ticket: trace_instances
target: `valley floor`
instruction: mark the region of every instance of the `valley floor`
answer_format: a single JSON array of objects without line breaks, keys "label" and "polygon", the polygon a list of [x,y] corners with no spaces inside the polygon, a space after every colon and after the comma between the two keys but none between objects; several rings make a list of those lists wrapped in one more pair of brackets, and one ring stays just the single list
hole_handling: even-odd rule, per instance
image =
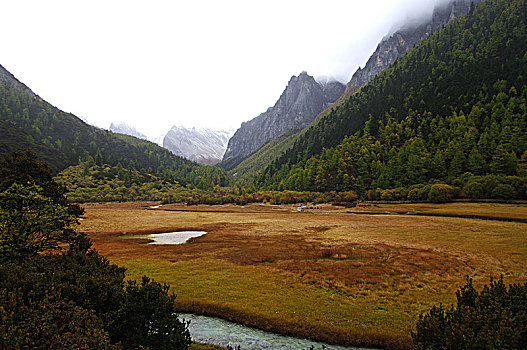
[{"label": "valley floor", "polygon": [[[86,214],[81,227],[94,242],[94,247],[113,262],[128,267],[128,278],[137,278],[144,274],[171,285],[177,296],[178,307],[181,311],[212,315],[267,330],[313,338],[321,341],[360,346],[404,348],[409,346],[410,334],[419,315],[434,304],[454,302],[456,291],[470,275],[478,287],[503,274],[506,283],[527,282],[527,205],[476,203],[373,205],[351,208],[334,207],[329,205],[309,206],[278,206],[259,204],[244,206],[189,206],[174,204],[149,209],[155,202],[85,204]],[[205,230],[207,234],[182,245],[148,245],[148,239],[132,237],[147,233],[173,232],[182,230]]]}]

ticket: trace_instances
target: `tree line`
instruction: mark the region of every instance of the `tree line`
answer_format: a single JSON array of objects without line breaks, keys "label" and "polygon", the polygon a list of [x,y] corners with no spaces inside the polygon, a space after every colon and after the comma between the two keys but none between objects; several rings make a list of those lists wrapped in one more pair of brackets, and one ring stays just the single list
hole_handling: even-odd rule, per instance
[{"label": "tree line", "polygon": [[527,30],[525,15],[526,6],[523,0],[489,0],[479,4],[465,16],[460,17],[442,30],[426,39],[380,74],[358,92],[313,125],[296,141],[294,145],[265,169],[255,183],[268,189],[320,190],[353,190],[362,194],[371,189],[380,188],[385,189],[426,183],[433,181],[451,182],[468,172],[475,176],[495,175],[524,176],[527,146],[527,79]]}]

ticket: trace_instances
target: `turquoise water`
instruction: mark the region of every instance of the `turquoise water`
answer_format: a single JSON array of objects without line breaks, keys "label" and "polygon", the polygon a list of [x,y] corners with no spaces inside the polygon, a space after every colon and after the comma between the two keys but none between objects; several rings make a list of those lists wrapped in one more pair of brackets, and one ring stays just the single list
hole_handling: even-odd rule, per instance
[{"label": "turquoise water", "polygon": [[315,349],[340,350],[361,349],[356,348],[326,344],[305,339],[285,336],[248,327],[221,319],[212,317],[189,314],[180,314],[178,318],[190,321],[189,329],[191,334],[192,340],[205,343],[209,343],[222,346],[230,346],[235,347],[239,346],[243,350],[248,350],[271,349],[276,350]]}]

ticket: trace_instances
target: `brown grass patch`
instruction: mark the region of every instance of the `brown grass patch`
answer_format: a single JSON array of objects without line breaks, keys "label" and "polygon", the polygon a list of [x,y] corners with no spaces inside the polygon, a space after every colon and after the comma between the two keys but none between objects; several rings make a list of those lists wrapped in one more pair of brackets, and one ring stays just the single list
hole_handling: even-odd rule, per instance
[{"label": "brown grass patch", "polygon": [[[87,213],[81,227],[92,238],[95,248],[114,261],[129,268],[129,276],[134,278],[145,272],[161,281],[170,283],[178,295],[177,303],[182,310],[211,314],[265,329],[313,337],[319,340],[354,345],[401,347],[408,345],[409,335],[419,313],[440,302],[449,303],[454,300],[454,292],[464,281],[466,275],[473,276],[477,286],[488,282],[488,277],[503,274],[507,282],[527,281],[525,266],[527,262],[527,224],[520,223],[441,217],[426,217],[402,215],[361,215],[331,214],[291,213],[290,206],[249,205],[244,208],[233,206],[169,206],[154,210],[145,210],[152,203],[87,204]],[[122,237],[123,235],[168,232],[180,230],[203,230],[209,233],[183,245],[147,245],[147,239]],[[449,210],[475,210],[471,205],[464,209],[457,204]],[[516,214],[524,209],[508,208]],[[326,207],[322,206],[317,211],[324,212]]]}]

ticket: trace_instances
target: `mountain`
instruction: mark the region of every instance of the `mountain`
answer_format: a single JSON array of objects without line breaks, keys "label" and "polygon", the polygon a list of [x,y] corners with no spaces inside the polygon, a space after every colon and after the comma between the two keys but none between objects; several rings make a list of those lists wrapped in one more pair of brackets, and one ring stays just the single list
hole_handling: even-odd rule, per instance
[{"label": "mountain", "polygon": [[[527,198],[527,188],[524,179],[527,166],[527,0],[487,0],[480,3],[439,31],[426,38],[339,105],[332,108],[326,116],[319,118],[297,138],[290,147],[264,170],[255,185],[261,188],[327,191],[334,190],[353,190],[363,195],[370,189],[391,189],[444,181],[456,186],[468,185],[472,198]],[[509,176],[510,180],[499,180]]]},{"label": "mountain", "polygon": [[92,161],[99,165],[119,166],[144,172],[166,179],[203,188],[210,188],[216,184],[225,185],[228,179],[222,169],[200,165],[177,156],[153,143],[126,135],[113,133],[87,124],[72,114],[63,112],[40,98],[0,65],[0,129],[2,133],[2,140],[0,144],[0,156],[19,147],[31,148],[41,160],[49,162],[53,169],[57,172],[83,161]]},{"label": "mountain", "polygon": [[138,131],[134,127],[123,122],[119,122],[117,123],[111,123],[109,129],[111,131],[115,133],[118,133],[132,136],[140,139],[147,140],[148,140],[147,136],[146,136]]},{"label": "mountain", "polygon": [[27,93],[29,95],[34,98],[38,98],[38,96],[30,89],[25,85],[19,81],[8,71],[1,65],[0,66],[0,84],[7,88],[14,88]]},{"label": "mountain", "polygon": [[207,128],[187,128],[180,126],[173,126],[169,132],[154,139],[149,138],[135,129],[134,127],[123,122],[111,123],[109,130],[115,133],[129,135],[144,140],[148,140],[161,146],[178,156],[191,160],[204,165],[215,165],[221,161],[225,152],[229,139],[232,135],[234,131],[220,131]]},{"label": "mountain", "polygon": [[173,126],[163,139],[163,147],[169,150],[173,153],[177,155],[197,162],[201,164],[212,165],[219,163],[222,159],[227,147],[228,142],[233,133],[232,131],[220,131],[207,128],[187,128],[180,126]]},{"label": "mountain", "polygon": [[472,3],[476,3],[481,0],[454,0],[447,3],[442,3],[436,6],[433,11],[432,17],[412,23],[408,23],[391,35],[386,37],[381,41],[372,55],[367,62],[364,68],[359,68],[353,75],[351,79],[347,84],[348,88],[354,86],[361,86],[365,84],[421,41],[423,39],[438,31],[451,21],[459,16],[468,12]]},{"label": "mountain", "polygon": [[[293,146],[294,142],[306,132],[307,128],[300,130],[292,129],[271,140],[262,146],[255,152],[243,160],[232,169],[228,166],[228,162],[222,162],[222,166],[226,169],[229,169],[229,173],[235,176],[236,181],[241,185],[246,184],[250,184],[255,176],[288,149]],[[346,101],[355,93],[360,89],[357,87],[350,87],[339,98],[316,117],[313,123],[315,123],[320,119],[328,115],[331,111],[342,103]]]},{"label": "mountain", "polygon": [[[363,69],[359,68],[354,74],[347,85],[347,91],[329,107],[318,115],[315,121],[327,115],[330,111],[349,99],[361,86],[365,84],[422,40],[440,29],[459,16],[469,11],[472,2],[468,0],[453,0],[435,7],[432,14],[429,18],[421,19],[407,23],[392,34],[387,36],[381,41]],[[298,131],[294,133],[289,132],[279,137],[274,138],[249,156],[238,159],[232,159],[222,162],[221,166],[237,175],[238,180],[245,177],[254,175],[268,165],[295,142],[303,133]]]},{"label": "mountain", "polygon": [[116,123],[111,123],[109,130],[115,133],[117,133],[132,136],[141,139],[149,141],[163,147],[163,140],[166,134],[164,133],[159,135],[155,137],[149,137],[140,132],[134,127],[124,122],[120,122]]},{"label": "mountain", "polygon": [[303,72],[298,76],[293,76],[275,105],[255,118],[242,124],[229,141],[223,160],[234,160],[236,164],[251,154],[267,142],[292,129],[302,129],[311,123],[315,117],[329,105],[342,95],[345,89],[344,85],[338,82],[331,82],[324,84],[319,83],[311,76]]}]

